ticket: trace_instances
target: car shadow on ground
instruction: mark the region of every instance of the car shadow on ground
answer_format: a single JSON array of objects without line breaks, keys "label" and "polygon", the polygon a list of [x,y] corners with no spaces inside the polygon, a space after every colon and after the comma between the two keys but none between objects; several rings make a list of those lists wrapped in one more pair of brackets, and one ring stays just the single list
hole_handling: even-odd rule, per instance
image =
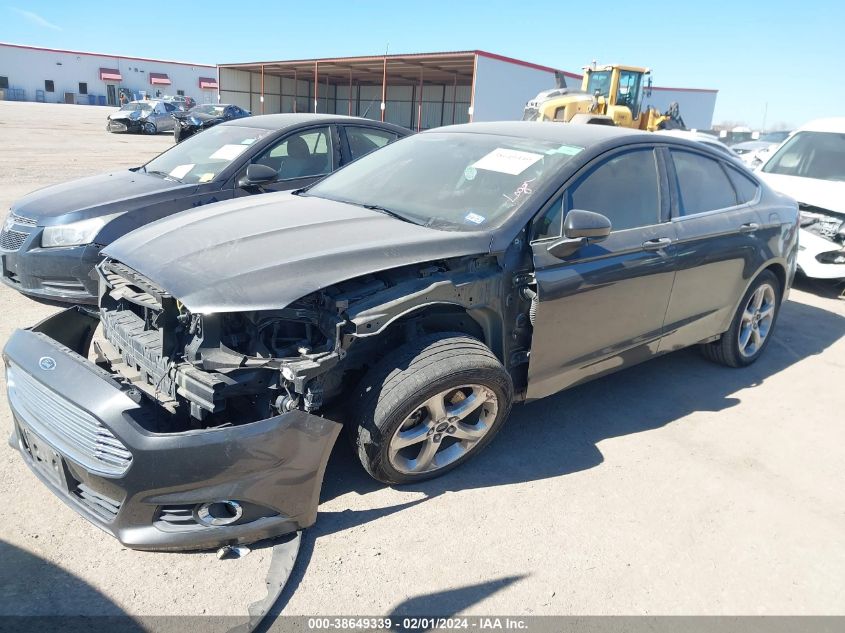
[{"label": "car shadow on ground", "polygon": [[[773,339],[759,362],[744,369],[726,368],[707,361],[694,348],[682,350],[530,404],[515,407],[499,435],[485,451],[451,473],[423,483],[398,487],[402,490],[425,493],[423,497],[405,503],[362,510],[320,511],[316,525],[305,531],[296,567],[260,630],[271,630],[273,618],[282,612],[304,576],[318,539],[421,504],[447,491],[496,486],[556,477],[602,465],[603,457],[597,445],[601,440],[660,428],[696,411],[721,411],[740,404],[736,392],[759,384],[803,359],[823,352],[845,335],[845,317],[823,309],[789,301],[782,308]],[[364,495],[384,487],[365,472],[342,434],[329,461],[321,495],[322,503],[351,492]],[[418,596],[394,607],[396,614],[444,612],[456,613],[520,578],[508,578],[446,592],[447,603],[442,595]]]},{"label": "car shadow on ground", "polygon": [[0,539],[0,627],[0,631],[48,631],[79,632],[100,631],[112,633],[143,633],[146,629],[107,597],[80,578],[50,562]]},{"label": "car shadow on ground", "polygon": [[845,299],[845,281],[841,280],[822,280],[809,278],[799,273],[795,278],[793,285],[794,288],[800,290],[826,298],[833,299]]},{"label": "car shadow on ground", "polygon": [[[431,497],[450,491],[531,481],[569,474],[598,466],[604,459],[596,444],[606,439],[656,429],[676,421],[695,411],[722,411],[740,403],[734,394],[746,388],[755,386],[805,358],[821,353],[845,335],[845,317],[817,307],[787,301],[782,308],[773,338],[761,359],[752,366],[740,369],[726,368],[707,361],[693,348],[679,351],[532,403],[514,406],[509,419],[489,447],[455,471],[430,481],[398,487],[403,490],[422,492]],[[349,492],[365,494],[383,487],[364,472],[348,445],[341,436],[330,459],[320,501],[329,500]],[[321,513],[315,530],[319,533],[330,533],[360,524],[356,515],[384,512],[392,513],[393,508],[358,512]]]}]

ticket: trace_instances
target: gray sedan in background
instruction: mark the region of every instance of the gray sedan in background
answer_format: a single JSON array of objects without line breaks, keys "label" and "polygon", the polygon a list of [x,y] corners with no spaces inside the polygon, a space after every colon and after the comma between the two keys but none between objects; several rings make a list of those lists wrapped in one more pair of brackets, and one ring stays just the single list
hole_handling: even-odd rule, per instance
[{"label": "gray sedan in background", "polygon": [[110,132],[133,132],[149,134],[173,130],[175,121],[172,115],[179,111],[179,107],[173,103],[161,100],[143,100],[130,102],[124,105],[116,112],[108,116],[106,129]]}]

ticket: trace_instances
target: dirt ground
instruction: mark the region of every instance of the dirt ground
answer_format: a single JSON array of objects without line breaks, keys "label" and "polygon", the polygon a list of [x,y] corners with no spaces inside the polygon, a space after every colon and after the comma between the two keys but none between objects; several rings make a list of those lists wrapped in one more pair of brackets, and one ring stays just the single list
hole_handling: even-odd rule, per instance
[{"label": "dirt ground", "polygon": [[[369,479],[343,442],[338,443],[328,467],[317,526],[307,531],[297,568],[282,598],[283,614],[733,614],[845,614],[845,415],[842,395],[845,372],[845,301],[837,300],[830,287],[804,281],[783,307],[775,336],[763,358],[749,369],[729,370],[706,362],[693,350],[682,351],[530,405],[518,406],[495,442],[472,462],[437,480],[410,487],[388,488]],[[76,515],[37,481],[14,450],[0,444],[0,560],[0,614],[246,614],[246,605],[262,597],[271,548],[260,545],[243,559],[218,561],[214,553],[166,554],[132,552]],[[0,102],[0,210],[37,187],[95,173],[137,165],[171,145],[171,136],[113,136],[103,130],[109,108]],[[0,342],[15,329],[32,324],[54,311],[0,286]],[[3,383],[0,392],[0,436],[7,438],[12,428]]]}]

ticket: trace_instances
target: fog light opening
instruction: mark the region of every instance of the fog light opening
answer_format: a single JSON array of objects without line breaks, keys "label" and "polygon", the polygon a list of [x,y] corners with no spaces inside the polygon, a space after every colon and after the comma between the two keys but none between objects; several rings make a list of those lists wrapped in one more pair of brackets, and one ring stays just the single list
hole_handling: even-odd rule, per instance
[{"label": "fog light opening", "polygon": [[243,516],[243,510],[240,504],[235,501],[229,500],[220,501],[205,503],[198,506],[196,512],[197,518],[200,523],[209,526],[222,526],[229,525],[238,521]]}]

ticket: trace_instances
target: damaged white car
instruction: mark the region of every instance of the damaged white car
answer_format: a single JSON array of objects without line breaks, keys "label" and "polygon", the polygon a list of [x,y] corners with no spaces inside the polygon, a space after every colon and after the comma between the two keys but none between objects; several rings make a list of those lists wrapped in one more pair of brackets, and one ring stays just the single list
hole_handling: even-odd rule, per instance
[{"label": "damaged white car", "polygon": [[773,188],[798,200],[801,214],[801,226],[799,240],[798,269],[810,278],[845,281],[845,117],[818,119],[800,128],[762,165],[758,174]]}]

